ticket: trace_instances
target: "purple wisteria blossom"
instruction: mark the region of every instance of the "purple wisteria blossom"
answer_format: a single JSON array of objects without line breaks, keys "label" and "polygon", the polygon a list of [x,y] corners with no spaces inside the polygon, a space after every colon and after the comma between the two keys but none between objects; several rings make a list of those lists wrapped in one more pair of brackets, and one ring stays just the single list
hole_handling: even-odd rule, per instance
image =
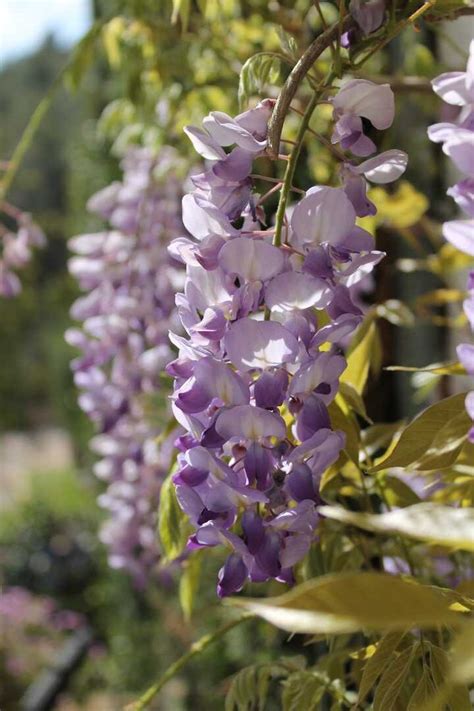
[{"label": "purple wisteria blossom", "polygon": [[[174,436],[157,446],[159,427],[150,421],[150,396],[157,403],[160,373],[173,355],[167,339],[174,308],[174,295],[183,283],[181,268],[167,254],[167,244],[171,238],[185,233],[180,216],[181,178],[177,172],[179,158],[173,149],[163,149],[156,158],[147,149],[130,149],[123,162],[124,179],[102,190],[90,199],[88,208],[110,223],[106,231],[74,237],[68,242],[73,255],[68,266],[84,292],[72,306],[71,313],[74,319],[82,322],[82,328],[71,328],[66,335],[67,341],[82,352],[72,363],[75,382],[80,391],[79,405],[96,425],[97,433],[90,445],[100,459],[95,466],[95,474],[108,485],[98,502],[111,514],[101,530],[101,538],[108,547],[110,565],[127,569],[141,586],[160,555],[155,532],[160,486],[170,467]],[[207,318],[207,331],[212,328],[212,318]]]},{"label": "purple wisteria blossom", "polygon": [[[366,198],[366,180],[383,184],[398,178],[406,167],[406,154],[392,150],[361,163],[348,155],[341,167],[341,187],[313,186],[285,218],[283,245],[276,240],[251,175],[253,160],[263,155],[273,102],[267,99],[235,119],[216,111],[204,119],[202,128],[190,127],[184,129],[198,152],[207,162],[204,172],[192,178],[195,189],[183,198],[183,222],[194,239],[180,238],[171,243],[170,253],[186,265],[184,291],[176,297],[177,311],[186,336],[171,330],[170,338],[178,353],[166,370],[174,378],[173,413],[187,434],[178,438],[178,468],[173,478],[179,503],[195,530],[188,543],[188,549],[223,545],[231,552],[218,576],[217,594],[223,597],[241,589],[247,580],[258,581],[274,579],[287,583],[293,582],[293,568],[306,554],[318,531],[319,478],[339,457],[345,445],[344,433],[331,429],[331,409],[346,362],[341,344],[354,332],[364,317],[355,297],[360,283],[384,255],[375,249],[373,237],[355,224],[358,215],[370,213]],[[368,118],[378,130],[390,126],[395,108],[391,88],[359,80],[347,82],[332,101],[336,126],[333,140],[357,156],[375,152],[375,144],[363,135],[362,118]]]},{"label": "purple wisteria blossom", "polygon": [[[433,89],[446,103],[460,107],[457,122],[433,124],[428,130],[428,134],[432,141],[442,144],[443,152],[450,157],[456,167],[465,177],[447,191],[468,218],[445,222],[443,226],[443,234],[446,240],[458,249],[468,255],[474,258],[474,40],[471,40],[469,58],[465,72],[450,72],[442,74],[432,81]],[[474,331],[474,271],[471,270],[468,277],[467,290],[467,297],[464,303],[464,310],[472,331]],[[469,375],[474,375],[474,344],[466,344],[457,346],[457,356]],[[474,422],[474,392],[470,392],[466,399],[466,410]],[[469,433],[469,440],[474,443],[474,424]]]},{"label": "purple wisteria blossom", "polygon": [[0,243],[2,247],[0,259],[0,297],[11,298],[19,294],[22,288],[20,280],[16,272],[26,267],[32,258],[32,249],[44,246],[46,242],[45,235],[39,226],[32,220],[31,215],[4,201],[0,201],[0,211],[5,217],[5,224],[0,223]]}]

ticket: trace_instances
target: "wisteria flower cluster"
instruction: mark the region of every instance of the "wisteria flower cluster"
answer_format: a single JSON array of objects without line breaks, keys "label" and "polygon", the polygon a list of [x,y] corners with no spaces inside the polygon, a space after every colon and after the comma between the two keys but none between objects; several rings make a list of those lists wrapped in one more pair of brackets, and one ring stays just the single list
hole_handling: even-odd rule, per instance
[{"label": "wisteria flower cluster", "polygon": [[79,405],[96,425],[98,433],[91,442],[92,450],[101,457],[95,466],[96,475],[108,484],[107,491],[99,499],[99,503],[111,513],[102,529],[101,537],[110,549],[109,561],[113,567],[126,568],[140,585],[144,583],[148,573],[158,560],[159,552],[155,534],[156,514],[161,483],[169,470],[172,450],[172,439],[157,446],[156,439],[161,430],[150,416],[149,397],[158,398],[160,373],[172,356],[168,336],[175,294],[182,284],[180,265],[173,265],[166,249],[171,237],[184,233],[179,211],[182,179],[179,173],[180,160],[172,148],[163,149],[156,159],[147,148],[130,149],[122,164],[124,174],[122,182],[115,182],[92,197],[88,204],[88,209],[109,222],[107,231],[73,237],[68,244],[75,254],[70,261],[69,267],[85,294],[76,300],[71,311],[73,318],[83,322],[81,328],[70,329],[66,334],[67,342],[83,351],[72,363],[75,382],[80,390]]},{"label": "wisteria flower cluster", "polygon": [[[443,151],[453,162],[456,167],[465,177],[446,191],[469,218],[444,222],[443,233],[445,239],[467,255],[474,257],[474,39],[470,45],[469,58],[465,72],[450,72],[442,74],[432,81],[433,90],[447,103],[460,108],[459,115],[456,122],[434,124],[429,128],[428,133],[431,140],[442,144]],[[470,375],[474,375],[474,343],[464,343],[457,346],[457,353],[460,361]],[[470,270],[467,283],[468,296],[464,302],[464,310],[472,330],[474,330],[474,270]],[[466,410],[474,422],[474,392],[470,392],[466,398]],[[469,432],[469,440],[474,443],[474,425]]]},{"label": "wisteria flower cluster", "polygon": [[[319,477],[338,458],[345,445],[345,435],[331,426],[331,409],[346,362],[340,343],[359,326],[363,316],[354,296],[360,282],[385,255],[375,248],[373,237],[355,224],[357,217],[376,213],[366,194],[367,180],[381,184],[393,181],[406,169],[407,156],[395,149],[369,158],[377,148],[364,131],[368,121],[377,129],[387,129],[394,119],[394,96],[389,86],[358,79],[346,82],[332,100],[335,121],[332,142],[349,153],[340,164],[341,186],[314,186],[284,215],[283,240],[267,220],[264,198],[256,193],[252,170],[254,160],[265,156],[267,128],[274,103],[268,99],[234,118],[216,111],[205,117],[202,128],[188,127],[186,131],[198,153],[207,161],[205,172],[192,177],[194,189],[183,198],[183,223],[194,240],[185,237],[174,240],[169,251],[187,265],[184,291],[175,300],[186,338],[171,331],[171,340],[179,353],[166,369],[174,377],[173,412],[186,433],[178,438],[178,471],[173,475],[178,501],[195,529],[188,543],[188,549],[224,544],[231,552],[218,576],[218,595],[225,596],[241,589],[247,580],[292,582],[294,566],[305,556],[318,530]],[[367,157],[359,164],[353,156]]]},{"label": "wisteria flower cluster", "polygon": [[[8,225],[0,223],[0,240],[2,247],[0,259],[0,297],[11,298],[17,296],[21,291],[22,287],[21,282],[16,272],[26,267],[32,258],[32,248],[43,247],[46,241],[43,231],[32,219],[30,214],[25,212],[5,201],[0,201],[0,213],[4,214],[8,221]],[[12,222],[16,227],[11,227]]]}]

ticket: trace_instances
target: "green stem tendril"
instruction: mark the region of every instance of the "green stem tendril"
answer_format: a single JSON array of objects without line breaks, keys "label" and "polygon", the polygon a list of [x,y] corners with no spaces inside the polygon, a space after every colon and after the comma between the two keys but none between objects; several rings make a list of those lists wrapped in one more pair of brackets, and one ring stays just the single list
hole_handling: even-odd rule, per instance
[{"label": "green stem tendril", "polygon": [[280,247],[282,242],[281,237],[287,204],[298,160],[305,136],[307,130],[314,111],[320,99],[322,94],[332,82],[335,77],[335,73],[331,72],[325,80],[322,87],[319,91],[314,93],[304,112],[299,128],[294,148],[291,152],[286,168],[275,220],[275,232],[273,242],[274,245]]},{"label": "green stem tendril", "polygon": [[188,651],[172,664],[168,668],[158,681],[152,686],[135,702],[126,707],[126,711],[142,711],[147,708],[150,703],[167,683],[190,661],[215,642],[224,636],[231,630],[254,616],[249,613],[227,623],[219,628],[213,633],[206,634],[196,642],[192,644]]}]

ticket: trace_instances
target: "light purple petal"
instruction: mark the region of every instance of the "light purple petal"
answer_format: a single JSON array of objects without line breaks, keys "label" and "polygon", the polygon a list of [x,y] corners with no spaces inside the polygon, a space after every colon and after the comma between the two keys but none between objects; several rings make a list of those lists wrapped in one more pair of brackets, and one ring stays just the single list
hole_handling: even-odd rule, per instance
[{"label": "light purple petal", "polygon": [[351,14],[364,33],[366,35],[370,34],[378,29],[383,23],[385,15],[385,0],[369,0],[366,2],[361,2],[361,0],[351,0],[349,7]]},{"label": "light purple petal", "polygon": [[467,394],[465,401],[465,406],[468,413],[470,417],[474,420],[474,391],[472,391]]},{"label": "light purple petal", "polygon": [[465,129],[461,129],[455,133],[445,143],[443,147],[444,153],[448,155],[459,169],[467,176],[474,177],[474,131],[470,131]]},{"label": "light purple petal", "polygon": [[247,130],[234,119],[223,112],[215,111],[209,114],[203,121],[204,127],[220,146],[229,146],[234,144],[252,153],[257,153],[261,151],[265,148],[266,141],[259,141],[253,137],[251,133]]},{"label": "light purple petal", "polygon": [[332,298],[332,290],[324,280],[314,277],[309,274],[300,272],[286,272],[275,277],[270,281],[265,290],[265,304],[273,311],[282,313],[296,309],[305,309],[313,307],[322,309],[329,305]]},{"label": "light purple petal", "polygon": [[377,184],[386,184],[392,182],[400,177],[405,172],[408,160],[408,156],[405,152],[394,149],[385,152],[367,160],[360,164],[355,170],[358,174],[364,174],[367,180]]},{"label": "light purple petal", "polygon": [[444,222],[443,229],[443,235],[451,244],[461,251],[469,255],[474,256],[474,220],[457,220],[453,221]]},{"label": "light purple petal", "polygon": [[241,440],[259,441],[263,438],[275,436],[279,439],[284,439],[286,435],[286,428],[285,423],[280,415],[261,408],[250,405],[240,405],[224,411],[219,415],[216,421],[216,429],[219,434],[227,440],[234,438]]},{"label": "light purple petal", "polygon": [[205,130],[192,126],[185,126],[183,130],[191,141],[195,150],[204,158],[210,160],[221,160],[226,158],[226,153],[220,146]]},{"label": "light purple petal", "polygon": [[394,97],[393,92],[388,84],[378,84],[362,79],[354,79],[343,85],[332,101],[334,108],[344,113],[351,113],[369,119],[376,128],[381,130],[386,129],[392,124],[394,117]]},{"label": "light purple petal", "polygon": [[196,239],[201,240],[210,235],[219,235],[224,236],[239,234],[232,226],[227,216],[212,203],[194,194],[188,194],[183,197],[182,204],[182,215],[183,223],[189,233],[193,235]]},{"label": "light purple petal", "polygon": [[468,89],[466,85],[466,72],[448,72],[440,75],[432,81],[432,85],[434,92],[440,96],[446,103],[458,106],[463,106],[473,101],[474,97]]},{"label": "light purple petal", "polygon": [[276,275],[282,270],[284,263],[283,253],[277,248],[263,241],[244,237],[239,237],[227,242],[219,253],[219,263],[223,270],[230,274],[235,274],[247,281],[265,281]]},{"label": "light purple petal", "polygon": [[459,182],[447,190],[447,194],[453,198],[461,209],[470,217],[474,218],[474,178],[468,178]]},{"label": "light purple petal", "polygon": [[470,375],[474,375],[474,344],[461,344],[457,346],[456,350],[459,360],[466,370]]},{"label": "light purple petal", "polygon": [[265,368],[287,362],[293,362],[298,354],[298,342],[292,333],[280,324],[273,321],[258,321],[248,318],[244,318],[233,323],[224,338],[224,342],[228,356],[234,366],[239,369],[244,370],[255,368]]},{"label": "light purple petal", "polygon": [[[327,352],[319,353],[313,360],[303,364],[295,374],[290,384],[288,392],[290,396],[295,396],[307,394],[313,391],[323,384],[330,385],[336,382],[346,366],[346,361],[344,357],[340,355],[333,355]],[[322,392],[321,397],[325,403],[327,401],[326,394]]]},{"label": "light purple petal", "polygon": [[453,123],[443,122],[441,123],[434,124],[428,127],[428,135],[431,141],[438,143],[442,143],[448,140],[459,130],[459,126]]},{"label": "light purple petal", "polygon": [[342,241],[352,230],[355,226],[356,214],[352,204],[342,188],[323,187],[308,192],[295,208],[291,220],[291,226],[299,244],[318,243],[328,243],[335,245]]}]

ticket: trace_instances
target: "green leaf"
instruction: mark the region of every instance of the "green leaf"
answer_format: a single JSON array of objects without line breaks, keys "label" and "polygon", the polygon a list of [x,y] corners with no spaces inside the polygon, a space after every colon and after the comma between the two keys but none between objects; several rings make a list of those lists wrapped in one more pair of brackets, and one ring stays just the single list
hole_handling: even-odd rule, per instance
[{"label": "green leaf", "polygon": [[344,413],[336,401],[333,401],[328,407],[331,425],[334,430],[341,430],[346,435],[345,450],[353,462],[358,466],[359,458],[359,453],[360,431],[358,426],[350,412]]},{"label": "green leaf", "polygon": [[422,367],[388,366],[383,370],[397,372],[422,372],[431,373],[435,375],[466,375],[466,370],[459,362],[448,362],[446,363],[437,363]]},{"label": "green leaf", "polygon": [[376,310],[377,316],[384,319],[397,326],[403,326],[410,327],[415,324],[415,318],[413,312],[401,301],[394,299],[390,299],[376,306]]},{"label": "green leaf", "polygon": [[464,401],[467,393],[461,393],[444,399],[427,408],[410,423],[401,433],[400,437],[389,454],[370,471],[374,472],[391,467],[408,467],[419,470],[430,470],[447,467],[454,463],[466,440],[471,421],[464,408]]},{"label": "green leaf", "polygon": [[364,667],[359,687],[358,704],[362,703],[374,685],[377,680],[391,660],[394,653],[397,649],[405,636],[406,631],[398,631],[394,632],[390,632],[383,636],[377,645],[376,650],[372,656],[367,661]]},{"label": "green leaf", "polygon": [[125,17],[117,16],[113,18],[102,27],[102,38],[108,61],[110,66],[115,69],[119,67],[121,62],[121,57],[120,40],[126,26]]},{"label": "green leaf", "polygon": [[474,683],[474,623],[470,623],[455,637],[450,656],[450,679],[454,684],[461,685],[469,685]]},{"label": "green leaf", "polygon": [[65,84],[73,91],[77,90],[86,71],[90,65],[94,55],[95,43],[102,29],[102,21],[96,21],[88,31],[81,39],[74,48],[72,54],[69,67],[65,75]]},{"label": "green leaf", "polygon": [[267,700],[269,688],[272,679],[286,676],[297,668],[298,664],[290,660],[286,662],[282,660],[281,662],[273,662],[251,665],[241,670],[233,677],[225,702],[225,711],[249,711],[249,709],[257,711],[263,711]]},{"label": "green leaf", "polygon": [[412,580],[382,573],[361,572],[329,575],[305,583],[278,597],[265,599],[231,598],[229,604],[242,608],[289,632],[335,634],[349,633],[364,629],[388,631],[397,629],[404,630],[411,627],[430,628],[445,624],[459,624],[460,615],[451,609],[452,600],[439,588],[422,585]]},{"label": "green leaf", "polygon": [[158,529],[160,541],[166,561],[171,561],[177,558],[182,552],[187,541],[186,518],[178,504],[172,479],[171,473],[163,483],[160,492],[160,503],[158,517]]},{"label": "green leaf", "polygon": [[201,551],[198,550],[193,552],[183,565],[183,571],[181,574],[179,582],[179,594],[180,604],[185,618],[188,622],[192,615],[195,599],[199,586],[201,576],[202,560]]},{"label": "green leaf", "polygon": [[474,508],[454,508],[426,502],[413,505],[379,514],[373,514],[349,511],[341,507],[333,506],[325,506],[319,507],[320,513],[328,518],[372,532],[384,534],[398,534],[419,540],[463,550],[474,551]]},{"label": "green leaf", "polygon": [[[363,334],[360,340],[347,357],[347,367],[340,379],[340,382],[349,384],[360,396],[363,393],[368,377],[370,369],[377,371],[380,366],[380,339],[376,324],[372,316],[360,328]],[[356,339],[360,338],[360,334],[356,334]]]},{"label": "green leaf", "polygon": [[316,709],[329,683],[329,679],[320,673],[307,671],[293,673],[284,683],[284,688],[282,697],[283,711],[299,711],[302,709]]},{"label": "green leaf", "polygon": [[[465,686],[458,686],[451,689],[447,695],[446,701],[451,711],[472,711],[472,707],[469,688]],[[436,711],[433,706],[429,709],[425,711]]]},{"label": "green leaf", "polygon": [[296,60],[298,56],[298,47],[295,38],[290,34],[284,30],[281,26],[277,26],[276,29],[283,51],[293,59]]},{"label": "green leaf", "polygon": [[387,504],[391,507],[405,507],[414,505],[420,502],[420,499],[414,491],[402,480],[394,476],[386,476],[383,481],[383,486],[384,498]]},{"label": "green leaf", "polygon": [[171,20],[173,24],[177,24],[178,18],[181,22],[181,25],[184,32],[186,31],[188,26],[190,13],[190,0],[173,0],[172,16]]},{"label": "green leaf", "polygon": [[368,423],[373,424],[372,420],[367,414],[364,401],[361,395],[349,383],[341,382],[340,384],[339,393],[344,400],[351,409]]},{"label": "green leaf", "polygon": [[280,58],[272,52],[262,52],[251,57],[245,62],[241,69],[239,81],[238,97],[240,107],[244,106],[252,95],[263,91],[268,83],[274,84],[278,81],[280,66]]},{"label": "green leaf", "polygon": [[373,707],[375,711],[391,711],[399,698],[405,680],[410,670],[418,645],[415,644],[403,650],[398,656],[394,656],[382,675],[375,693]]}]

